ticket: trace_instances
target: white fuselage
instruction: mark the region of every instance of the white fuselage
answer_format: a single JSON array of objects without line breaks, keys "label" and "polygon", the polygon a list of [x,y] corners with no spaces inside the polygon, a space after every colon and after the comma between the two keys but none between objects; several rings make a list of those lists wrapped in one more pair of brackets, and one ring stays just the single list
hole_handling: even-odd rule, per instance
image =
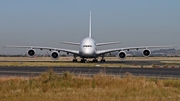
[{"label": "white fuselage", "polygon": [[79,51],[81,59],[82,58],[96,58],[97,57],[96,54],[96,43],[92,38],[88,37],[86,38],[85,38],[81,41],[80,46],[80,51]]}]

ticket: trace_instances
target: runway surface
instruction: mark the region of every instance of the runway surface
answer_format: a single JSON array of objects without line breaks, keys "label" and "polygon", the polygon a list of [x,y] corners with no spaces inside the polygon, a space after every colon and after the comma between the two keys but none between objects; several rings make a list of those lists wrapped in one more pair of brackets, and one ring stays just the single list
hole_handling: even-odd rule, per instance
[{"label": "runway surface", "polygon": [[[97,64],[127,64],[132,65],[136,64],[141,65],[150,65],[154,64],[159,65],[163,64],[163,62],[162,64],[160,60],[147,60],[141,61],[143,60],[139,61],[132,60],[120,61],[121,60],[115,61],[109,61],[108,59],[108,61],[101,63],[103,62],[98,61]],[[20,61],[18,60],[14,61],[10,60],[12,61],[0,61],[0,63],[3,62],[43,62],[41,63],[47,62],[51,62],[66,63],[74,63],[70,60],[71,61],[47,61],[39,60],[41,61],[37,60],[26,60]],[[89,63],[94,63],[91,61],[89,61]],[[79,60],[77,63],[81,63]]]},{"label": "runway surface", "polygon": [[[109,75],[123,75],[128,72],[132,74],[132,75],[139,76],[157,77],[162,78],[180,78],[180,69],[178,68],[116,68],[110,67],[106,68],[100,67],[52,67],[52,68],[56,73],[61,74],[64,72],[69,71],[67,72],[73,73],[79,75],[77,74],[82,74],[93,75],[98,73],[103,72]],[[4,66],[0,67],[0,75],[1,77],[8,76],[25,76],[23,77],[35,76],[39,75],[44,72],[48,71],[50,69],[47,67],[13,67],[2,67]]]},{"label": "runway surface", "polygon": [[[133,60],[135,61],[130,60],[126,60],[124,61],[106,61],[105,64],[121,64],[134,65],[150,65],[154,64],[158,65],[162,65],[163,63],[162,64],[160,60],[152,60],[146,61],[148,60],[141,61],[143,60],[139,61],[137,61]],[[104,64],[105,63],[97,62],[100,64]]]}]

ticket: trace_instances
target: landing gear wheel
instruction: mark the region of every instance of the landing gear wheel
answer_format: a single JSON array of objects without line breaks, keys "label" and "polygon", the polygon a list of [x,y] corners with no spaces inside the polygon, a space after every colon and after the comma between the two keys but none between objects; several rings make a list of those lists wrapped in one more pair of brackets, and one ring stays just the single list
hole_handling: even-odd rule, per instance
[{"label": "landing gear wheel", "polygon": [[73,62],[77,62],[77,59],[73,59]]},{"label": "landing gear wheel", "polygon": [[105,62],[104,55],[100,56],[102,57],[101,62]]},{"label": "landing gear wheel", "polygon": [[101,62],[105,62],[105,59],[101,59]]},{"label": "landing gear wheel", "polygon": [[77,62],[76,56],[77,57],[78,56],[74,55],[74,57],[73,62]]},{"label": "landing gear wheel", "polygon": [[93,59],[93,62],[98,62],[98,60],[97,59]]},{"label": "landing gear wheel", "polygon": [[81,62],[84,63],[86,62],[86,59],[81,59]]}]

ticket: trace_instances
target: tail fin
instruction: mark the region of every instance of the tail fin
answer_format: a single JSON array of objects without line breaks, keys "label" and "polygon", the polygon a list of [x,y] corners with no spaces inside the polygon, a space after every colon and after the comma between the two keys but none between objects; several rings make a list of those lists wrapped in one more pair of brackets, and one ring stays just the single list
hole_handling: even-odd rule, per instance
[{"label": "tail fin", "polygon": [[91,10],[90,12],[90,16],[89,29],[89,36],[91,39]]}]

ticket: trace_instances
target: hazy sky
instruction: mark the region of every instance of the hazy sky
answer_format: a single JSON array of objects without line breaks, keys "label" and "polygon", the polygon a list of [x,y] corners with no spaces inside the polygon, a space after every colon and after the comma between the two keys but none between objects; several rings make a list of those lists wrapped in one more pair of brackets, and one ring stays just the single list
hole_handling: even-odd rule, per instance
[{"label": "hazy sky", "polygon": [[121,41],[122,43],[118,45],[115,45],[99,47],[99,49],[114,48],[134,46],[157,45],[177,45],[180,49],[180,5],[180,0],[0,0],[0,54],[18,54],[25,53],[27,49],[9,49],[11,48],[2,49],[3,45],[24,45],[56,47],[72,49],[79,49],[79,47],[72,46],[68,45],[63,45],[58,42],[63,41],[67,41],[80,42],[84,38],[88,36],[89,20],[89,11],[92,11],[92,37],[98,42],[117,41]]}]

